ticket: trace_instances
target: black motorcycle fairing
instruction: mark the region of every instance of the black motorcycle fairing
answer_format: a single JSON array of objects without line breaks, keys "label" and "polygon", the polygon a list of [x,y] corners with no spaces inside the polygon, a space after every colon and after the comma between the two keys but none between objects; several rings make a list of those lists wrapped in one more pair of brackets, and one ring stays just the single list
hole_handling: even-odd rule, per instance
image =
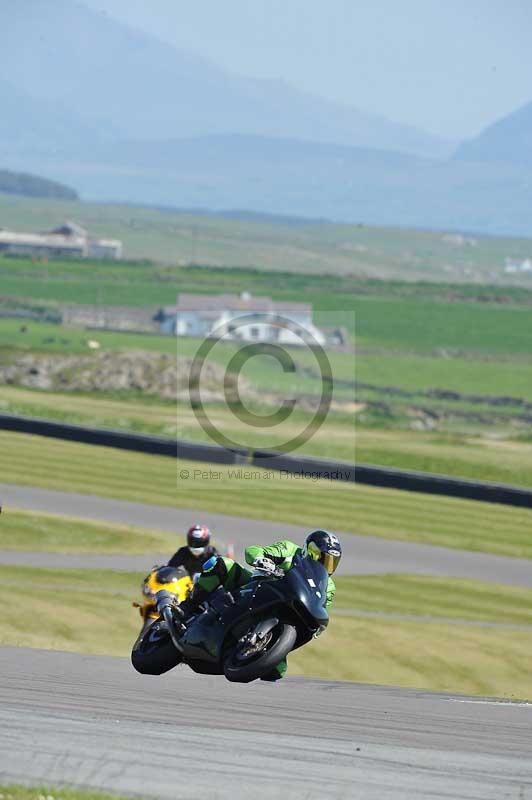
[{"label": "black motorcycle fairing", "polygon": [[307,557],[295,556],[292,567],[281,577],[266,576],[252,581],[239,592],[243,598],[249,597],[249,609],[252,613],[268,609],[281,603],[290,607],[306,624],[313,631],[328,625],[329,615],[325,608],[327,594],[328,576],[324,567],[319,563]]},{"label": "black motorcycle fairing", "polygon": [[220,645],[225,635],[223,627],[218,624],[217,615],[213,610],[206,610],[197,616],[187,628],[180,641],[187,662],[198,659],[213,663],[218,663]]},{"label": "black motorcycle fairing", "polygon": [[265,575],[254,576],[250,582],[240,589],[236,601],[239,606],[246,607],[249,612],[264,611],[286,602],[286,596],[281,582],[285,580],[286,574],[281,576]]},{"label": "black motorcycle fairing", "polygon": [[296,556],[292,568],[286,573],[285,580],[292,596],[292,607],[309,623],[315,624],[316,629],[326,627],[329,621],[329,615],[325,607],[327,598],[328,574],[322,564],[308,557]]},{"label": "black motorcycle fairing", "polygon": [[224,670],[222,666],[227,646],[235,642],[246,632],[256,619],[253,613],[253,600],[258,589],[262,587],[261,591],[260,612],[264,612],[271,607],[278,607],[284,600],[284,594],[274,587],[275,579],[268,578],[259,584],[254,582],[238,589],[231,595],[222,587],[217,588],[208,600],[206,610],[194,617],[180,639],[184,660],[194,671],[210,674]]},{"label": "black motorcycle fairing", "polygon": [[248,615],[247,609],[235,604],[223,587],[219,587],[209,599],[206,609],[194,617],[187,626],[180,640],[185,659],[192,669],[196,669],[196,661],[201,668],[195,671],[205,671],[203,667],[210,664],[209,672],[216,667],[219,673],[224,643],[230,629],[244,616]]}]

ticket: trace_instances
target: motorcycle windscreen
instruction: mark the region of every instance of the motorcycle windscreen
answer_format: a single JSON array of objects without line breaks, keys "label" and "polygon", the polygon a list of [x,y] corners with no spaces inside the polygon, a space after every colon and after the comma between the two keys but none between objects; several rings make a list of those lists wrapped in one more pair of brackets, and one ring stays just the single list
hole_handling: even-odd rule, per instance
[{"label": "motorcycle windscreen", "polygon": [[311,618],[315,621],[316,625],[327,625],[329,616],[325,608],[327,596],[328,577],[327,572],[322,564],[309,558],[301,557],[295,557],[292,567],[286,575],[285,580],[296,603],[302,606]]}]

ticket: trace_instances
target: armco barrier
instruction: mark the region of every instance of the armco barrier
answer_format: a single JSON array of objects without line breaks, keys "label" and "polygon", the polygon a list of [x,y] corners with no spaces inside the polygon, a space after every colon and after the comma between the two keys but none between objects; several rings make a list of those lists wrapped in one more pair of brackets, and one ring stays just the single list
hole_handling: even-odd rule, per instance
[{"label": "armco barrier", "polygon": [[227,450],[217,445],[192,442],[105,429],[95,429],[82,426],[5,414],[0,414],[0,429],[37,435],[194,461],[224,464],[251,463],[255,466],[293,474],[302,474],[318,478],[354,482],[379,487],[434,494],[528,508],[532,509],[532,491],[521,487],[487,482],[480,482],[441,475],[322,459],[305,456],[292,456],[270,451],[255,451],[250,453],[244,449]]},{"label": "armco barrier", "polygon": [[244,450],[230,451],[213,444],[198,443],[184,440],[174,440],[164,437],[158,437],[106,429],[95,429],[77,425],[54,422],[43,419],[0,414],[0,429],[96,445],[116,448],[152,454],[212,463],[229,464],[241,463],[247,459],[248,453]]},{"label": "armco barrier", "polygon": [[297,457],[276,453],[272,451],[254,451],[252,462],[254,466],[272,469],[292,474],[306,474],[311,478],[320,476],[324,479],[348,481],[379,487],[434,494],[528,508],[532,508],[532,491],[524,488],[488,482],[481,482],[442,475],[368,465],[298,456]]}]

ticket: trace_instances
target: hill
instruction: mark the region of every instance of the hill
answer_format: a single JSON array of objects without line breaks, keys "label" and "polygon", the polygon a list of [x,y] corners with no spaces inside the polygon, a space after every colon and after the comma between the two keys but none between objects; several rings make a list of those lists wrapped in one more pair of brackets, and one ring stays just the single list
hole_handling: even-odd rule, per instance
[{"label": "hill", "polygon": [[458,149],[455,156],[456,159],[468,161],[503,162],[524,166],[532,169],[532,102],[509,115],[499,120],[487,128],[477,137],[462,144]]},{"label": "hill", "polygon": [[[74,219],[96,236],[122,239],[128,258],[148,258],[170,265],[196,263],[217,266],[251,268],[251,276],[240,275],[244,285],[249,279],[254,293],[259,270],[275,270],[279,276],[275,284],[280,290],[288,280],[281,272],[317,274],[338,282],[338,275],[391,279],[531,286],[531,274],[526,272],[508,273],[504,271],[506,257],[521,262],[532,256],[532,240],[526,239],[493,238],[443,232],[302,221],[252,218],[237,214],[214,214],[80,202],[76,203],[54,200],[39,200],[0,195],[0,225],[28,231],[52,228],[64,219]],[[114,281],[112,266],[108,263],[88,271],[85,262],[78,267],[85,276],[90,272],[101,281],[112,282],[106,290],[106,303],[122,305],[134,287]],[[173,271],[162,269],[156,280],[141,286],[141,304],[161,304]],[[60,296],[67,302],[93,302],[98,293],[93,285],[83,289],[68,278]],[[19,283],[12,261],[2,274],[3,294],[22,296],[28,292]],[[57,297],[51,280],[45,284],[39,284],[37,297]],[[242,284],[226,285],[226,291],[242,291]],[[209,286],[212,276],[204,269],[205,287]],[[274,289],[267,283],[261,290],[266,294]],[[300,287],[294,283],[294,300]],[[176,286],[183,282],[176,277]]]},{"label": "hill", "polygon": [[98,141],[99,135],[93,128],[79,119],[73,111],[67,109],[55,101],[39,99],[5,80],[0,79],[0,105],[2,112],[0,119],[0,147],[4,155],[4,162],[7,155],[31,153],[33,157],[50,156],[60,158],[80,152],[90,143]]},{"label": "hill", "polygon": [[370,224],[475,231],[499,235],[531,235],[532,171],[513,164],[481,163],[460,160],[438,161],[390,151],[269,137],[222,134],[162,141],[125,141],[101,144],[88,150],[83,159],[21,157],[10,161],[12,168],[30,170],[76,185],[83,197],[107,201],[171,207],[222,210],[238,209],[262,213]]},{"label": "hill", "polygon": [[7,170],[0,170],[0,192],[7,194],[19,195],[28,197],[41,198],[50,198],[66,200],[77,200],[78,198],[76,191],[60,183],[37,176],[29,174],[12,172]]},{"label": "hill", "polygon": [[448,154],[451,145],[421,131],[298,90],[283,81],[250,79],[229,73],[203,58],[174,48],[154,38],[88,8],[76,0],[7,0],[0,5],[0,28],[4,33],[0,58],[3,78],[26,95],[67,108],[74,117],[94,128],[100,128],[104,138],[162,139],[233,132],[325,141],[434,155]]}]

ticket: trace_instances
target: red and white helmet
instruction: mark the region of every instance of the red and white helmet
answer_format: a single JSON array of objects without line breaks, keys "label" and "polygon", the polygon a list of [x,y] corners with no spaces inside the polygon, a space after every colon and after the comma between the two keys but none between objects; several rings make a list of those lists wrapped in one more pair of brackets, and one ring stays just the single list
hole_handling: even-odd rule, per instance
[{"label": "red and white helmet", "polygon": [[210,531],[207,526],[196,524],[189,529],[187,533],[187,544],[192,554],[197,556],[202,554],[210,542]]}]

